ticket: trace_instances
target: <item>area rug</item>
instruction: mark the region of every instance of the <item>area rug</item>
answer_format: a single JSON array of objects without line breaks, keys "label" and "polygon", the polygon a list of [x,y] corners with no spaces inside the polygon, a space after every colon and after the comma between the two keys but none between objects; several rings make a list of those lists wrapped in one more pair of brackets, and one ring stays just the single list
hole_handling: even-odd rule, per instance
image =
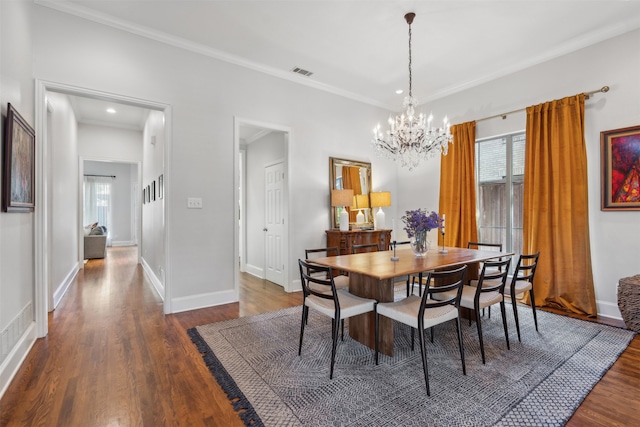
[{"label": "area rug", "polygon": [[563,425],[598,381],[626,348],[635,334],[631,331],[538,311],[539,333],[535,329],[529,307],[519,307],[522,341],[518,343],[511,307],[507,307],[512,350],[507,350],[499,310],[482,320],[487,365],[482,364],[475,324],[462,323],[467,369],[467,376],[462,374],[454,322],[436,327],[434,343],[427,344],[431,396],[427,397],[419,349],[411,351],[409,328],[396,324],[394,357],[381,355],[379,366],[375,365],[373,351],[348,337],[338,343],[334,377],[329,379],[331,345],[330,320],[311,311],[305,333],[301,357],[297,355],[301,313],[300,306],[263,314],[200,326],[188,331],[210,370],[225,391],[246,425],[257,426],[515,426],[542,426]]}]

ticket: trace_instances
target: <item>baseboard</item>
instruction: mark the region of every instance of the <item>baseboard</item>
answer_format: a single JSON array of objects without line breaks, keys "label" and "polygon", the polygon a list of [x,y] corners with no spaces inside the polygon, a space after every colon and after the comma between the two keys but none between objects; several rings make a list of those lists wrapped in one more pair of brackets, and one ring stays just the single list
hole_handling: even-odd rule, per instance
[{"label": "baseboard", "polygon": [[296,279],[291,282],[291,288],[289,292],[295,292],[302,291],[302,283],[300,279]]},{"label": "baseboard", "polygon": [[146,274],[150,281],[152,285],[152,287],[160,297],[163,302],[164,300],[165,290],[164,285],[160,279],[156,276],[154,271],[148,264],[144,258],[142,258],[141,263],[143,270]]},{"label": "baseboard", "polygon": [[135,242],[133,241],[112,241],[111,244],[112,247],[119,246],[136,246]]},{"label": "baseboard", "polygon": [[224,291],[214,292],[185,297],[176,298],[171,301],[172,313],[176,313],[215,306],[236,302],[239,300],[238,293],[234,290],[228,290]]},{"label": "baseboard", "polygon": [[618,305],[613,303],[602,301],[597,301],[597,312],[599,316],[616,319],[618,320],[622,320],[622,316],[619,310]]},{"label": "baseboard", "polygon": [[79,270],[79,264],[77,261],[71,270],[60,284],[56,289],[53,294],[53,305],[52,309],[56,308],[63,297],[66,293],[77,274]]},{"label": "baseboard", "polygon": [[247,263],[245,272],[261,279],[265,279],[264,269]]},{"label": "baseboard", "polygon": [[20,368],[35,343],[37,338],[36,333],[36,326],[35,322],[31,322],[25,332],[13,348],[4,361],[0,366],[0,399],[2,397],[8,388],[12,380]]}]

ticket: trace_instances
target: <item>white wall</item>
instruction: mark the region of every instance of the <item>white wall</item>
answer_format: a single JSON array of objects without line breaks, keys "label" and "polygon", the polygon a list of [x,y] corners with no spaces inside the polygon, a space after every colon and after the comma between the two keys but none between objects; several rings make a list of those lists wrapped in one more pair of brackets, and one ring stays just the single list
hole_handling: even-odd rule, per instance
[{"label": "white wall", "polygon": [[48,139],[49,143],[47,160],[51,179],[47,180],[48,190],[48,216],[49,272],[48,290],[50,298],[49,305],[49,311],[53,310],[57,305],[79,269],[78,256],[78,241],[79,232],[78,205],[79,201],[77,188],[79,168],[77,158],[78,145],[77,140],[77,122],[67,95],[55,93],[49,93],[47,97],[50,104],[50,110],[47,115]]},{"label": "white wall", "polygon": [[106,160],[116,161],[128,163],[133,163],[142,161],[142,143],[143,135],[141,131],[130,130],[107,126],[93,125],[81,123],[78,126],[78,154],[85,159]]},{"label": "white wall", "polygon": [[[422,110],[448,116],[454,124],[490,116],[599,88],[607,84],[611,89],[607,94],[597,94],[585,104],[585,135],[588,159],[590,232],[594,278],[599,315],[620,317],[617,305],[616,285],[619,279],[639,273],[640,233],[640,211],[604,212],[600,210],[600,132],[640,124],[640,79],[637,74],[640,69],[640,31],[634,31],[556,59],[429,104]],[[422,206],[437,208],[439,195],[439,161],[433,160],[413,172],[399,171],[400,209],[404,210]],[[477,138],[525,129],[525,115],[522,111],[503,120],[499,118],[477,123]],[[419,85],[420,75],[414,78]]]},{"label": "white wall", "polygon": [[245,211],[246,219],[247,271],[261,278],[265,278],[265,233],[263,229],[265,225],[265,167],[274,164],[279,161],[284,161],[285,153],[285,133],[274,131],[248,145],[246,151],[246,204]]},{"label": "white wall", "polygon": [[[172,302],[182,309],[229,302],[234,297],[234,259],[234,229],[237,225],[233,183],[234,160],[233,129],[234,116],[286,126],[293,129],[290,146],[291,220],[291,252],[287,279],[294,282],[298,275],[295,260],[302,255],[305,247],[321,245],[325,241],[324,231],[329,225],[328,157],[333,156],[373,162],[373,186],[393,181],[394,168],[380,167],[370,148],[371,131],[376,121],[386,119],[388,112],[353,101],[129,34],[36,5],[35,75],[42,79],[169,104],[172,108],[171,185],[167,189],[169,258]],[[202,197],[204,206],[202,210],[186,208],[186,197]],[[144,183],[151,177],[144,172]]]},{"label": "white wall", "polygon": [[[133,164],[116,162],[92,161],[84,161],[84,175],[95,175],[116,176],[112,181],[112,201],[111,215],[112,224],[108,231],[110,236],[112,246],[132,245],[135,239],[133,235],[133,224],[134,218],[132,210],[132,183],[137,180],[137,164]],[[87,225],[85,220],[83,219],[82,224]]]},{"label": "white wall", "polygon": [[[164,149],[165,145],[164,130],[164,113],[156,111],[152,111],[146,121],[143,133],[143,157],[142,188],[155,182],[156,198],[148,203],[142,205],[142,231],[141,252],[143,266],[161,297],[165,297],[165,280],[166,262],[164,252],[165,225],[164,208],[166,197],[160,198],[159,177],[164,174]],[[167,189],[165,185],[164,194],[167,195]]]},{"label": "white wall", "polygon": [[[34,214],[30,213],[0,213],[0,397],[3,393],[28,350],[35,340],[34,309]],[[0,102],[3,119],[0,125],[0,135],[4,135],[4,119],[7,113],[7,103],[11,103],[29,124],[34,125],[34,90],[32,60],[32,32],[33,28],[32,5],[26,2],[10,2],[0,1]]]}]

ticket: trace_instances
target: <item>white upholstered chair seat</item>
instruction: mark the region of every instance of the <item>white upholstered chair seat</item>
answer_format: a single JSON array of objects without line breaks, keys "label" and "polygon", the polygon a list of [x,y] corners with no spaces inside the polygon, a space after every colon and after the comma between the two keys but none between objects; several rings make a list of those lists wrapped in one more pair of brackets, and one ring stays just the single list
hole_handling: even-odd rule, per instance
[{"label": "white upholstered chair seat", "polygon": [[[343,289],[337,290],[337,294],[340,307],[340,319],[348,318],[357,315],[369,312],[374,310],[375,300],[363,298],[356,296]],[[316,310],[325,315],[331,318],[335,318],[335,306],[333,300],[320,298],[314,295],[309,295],[305,300],[305,305]]]},{"label": "white upholstered chair seat", "polygon": [[[497,291],[491,292],[484,292],[479,295],[479,308],[484,308],[500,302],[503,300],[503,295]],[[476,286],[463,286],[463,290],[460,302],[460,305],[465,308],[474,309],[474,300],[476,293]],[[445,296],[449,297],[454,296],[448,292],[442,294],[443,298]]]},{"label": "white upholstered chair seat", "polygon": [[[418,328],[418,314],[422,298],[415,295],[412,295],[399,301],[388,303],[379,303],[377,307],[378,314],[388,317],[410,326],[416,329]],[[455,319],[458,315],[458,311],[455,306],[451,305],[429,308],[429,300],[427,300],[427,306],[424,313],[424,327],[429,328],[449,320]]]},{"label": "white upholstered chair seat", "polygon": [[[532,286],[531,282],[527,280],[518,280],[515,282],[514,291],[514,295],[518,295],[527,291],[531,290]],[[507,286],[505,286],[505,292],[508,293],[510,292],[510,286],[512,285],[507,284]],[[509,284],[511,282],[511,278],[507,279]]]}]

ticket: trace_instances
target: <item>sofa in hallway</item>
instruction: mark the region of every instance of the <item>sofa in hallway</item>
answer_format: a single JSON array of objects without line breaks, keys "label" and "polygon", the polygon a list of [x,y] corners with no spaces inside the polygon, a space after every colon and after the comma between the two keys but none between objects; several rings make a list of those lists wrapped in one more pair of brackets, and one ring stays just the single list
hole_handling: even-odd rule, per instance
[{"label": "sofa in hallway", "polygon": [[84,245],[84,259],[94,259],[105,258],[106,254],[107,236],[107,232],[106,227],[96,225],[87,232],[87,228],[85,226]]}]

